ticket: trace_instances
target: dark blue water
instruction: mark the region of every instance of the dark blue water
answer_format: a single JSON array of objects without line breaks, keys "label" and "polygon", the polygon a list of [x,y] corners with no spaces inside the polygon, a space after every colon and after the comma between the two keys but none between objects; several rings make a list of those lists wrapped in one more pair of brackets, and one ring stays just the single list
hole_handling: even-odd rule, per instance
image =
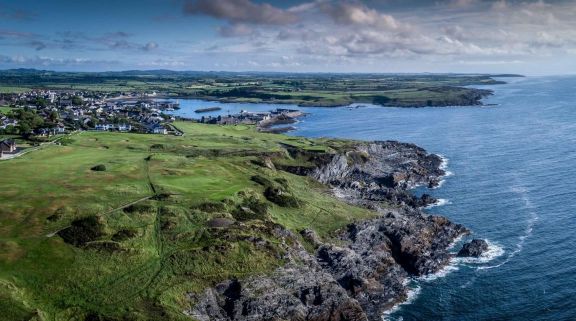
[{"label": "dark blue water", "polygon": [[[429,209],[434,213],[443,215],[472,229],[476,237],[487,238],[491,244],[491,255],[480,260],[457,261],[439,276],[411,281],[414,292],[411,300],[385,317],[390,320],[576,320],[576,188],[576,77],[516,78],[506,85],[490,87],[497,93],[485,102],[499,105],[494,107],[438,108],[409,109],[372,107],[354,109],[342,108],[335,109],[307,108],[312,114],[297,125],[298,131],[292,134],[314,137],[327,136],[371,140],[391,139],[412,142],[449,159],[448,170],[453,173],[441,188],[432,190],[431,194],[447,201],[446,205]],[[239,108],[251,110],[268,110],[276,106],[243,104]]]}]

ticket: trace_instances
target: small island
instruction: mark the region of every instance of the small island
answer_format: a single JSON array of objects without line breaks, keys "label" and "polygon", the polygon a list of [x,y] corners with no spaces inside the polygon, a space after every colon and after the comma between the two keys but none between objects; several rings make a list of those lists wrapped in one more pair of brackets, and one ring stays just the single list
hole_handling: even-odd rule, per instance
[{"label": "small island", "polygon": [[196,108],[195,113],[205,113],[219,111],[223,109],[220,107],[207,107],[209,108],[205,108],[197,109]]}]

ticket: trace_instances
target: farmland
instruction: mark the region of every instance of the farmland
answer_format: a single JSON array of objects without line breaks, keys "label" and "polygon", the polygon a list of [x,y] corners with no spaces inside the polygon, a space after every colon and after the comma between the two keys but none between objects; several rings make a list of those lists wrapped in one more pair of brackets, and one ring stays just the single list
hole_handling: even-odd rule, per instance
[{"label": "farmland", "polygon": [[[90,73],[72,73],[30,70],[7,70],[0,72],[0,86],[9,92],[21,92],[31,88],[35,89],[66,90],[117,93],[156,93],[162,96],[177,98],[194,98],[226,102],[276,103],[326,107],[343,106],[353,103],[371,103],[384,106],[413,107],[465,105],[481,105],[481,99],[491,93],[487,90],[481,90],[468,87],[474,85],[491,85],[503,83],[490,75],[466,75],[452,74],[438,75],[344,74],[311,74],[196,72],[177,72],[164,70]],[[508,77],[516,75],[495,75],[502,77]]]}]

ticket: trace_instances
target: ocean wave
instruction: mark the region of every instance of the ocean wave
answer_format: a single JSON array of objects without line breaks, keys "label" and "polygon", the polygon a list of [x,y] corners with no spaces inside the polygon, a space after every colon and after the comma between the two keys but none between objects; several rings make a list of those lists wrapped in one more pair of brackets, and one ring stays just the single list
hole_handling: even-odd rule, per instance
[{"label": "ocean wave", "polygon": [[417,278],[417,280],[426,282],[430,282],[445,277],[451,273],[459,270],[460,269],[458,260],[456,258],[452,258],[448,264],[438,271],[436,273],[430,274]]},{"label": "ocean wave", "polygon": [[539,218],[538,213],[534,210],[534,206],[528,196],[528,193],[526,188],[516,186],[512,188],[512,191],[520,195],[521,199],[523,202],[523,209],[528,209],[528,218],[526,222],[526,226],[523,233],[518,237],[518,241],[513,251],[507,256],[505,260],[497,264],[489,266],[482,266],[477,269],[482,270],[497,268],[503,266],[509,262],[517,255],[523,250],[526,240],[532,235],[534,227]]},{"label": "ocean wave", "polygon": [[450,200],[444,199],[438,199],[436,202],[425,207],[425,209],[430,209],[436,207],[438,207],[446,205],[452,204]]},{"label": "ocean wave", "polygon": [[438,155],[441,159],[442,162],[441,163],[439,167],[441,170],[445,171],[445,173],[444,177],[448,177],[454,175],[454,173],[450,171],[448,171],[449,161],[449,160],[446,156],[439,154]]},{"label": "ocean wave", "polygon": [[[406,282],[410,283],[410,287],[408,291],[406,300],[397,304],[389,310],[385,311],[381,317],[382,321],[391,321],[394,319],[390,319],[391,315],[399,310],[402,306],[411,304],[418,296],[421,292],[421,288],[418,284],[408,280]],[[402,317],[393,320],[401,321]]]},{"label": "ocean wave", "polygon": [[[416,299],[421,290],[419,283],[424,282],[431,282],[449,275],[449,274],[459,270],[461,266],[467,266],[471,264],[485,264],[503,255],[505,251],[501,246],[491,241],[487,241],[489,249],[478,258],[464,258],[454,257],[450,259],[449,263],[436,273],[431,274],[411,279],[407,279],[405,285],[410,284],[411,288],[409,289],[408,296],[406,300],[396,305],[391,309],[385,312],[382,317],[382,320],[387,321],[391,321],[390,316],[399,310],[402,306],[410,304]],[[452,243],[448,248],[449,251],[457,245],[461,243],[463,236],[460,236],[452,242]],[[476,277],[473,278],[460,287],[465,288],[474,282]],[[398,321],[403,320],[400,318],[394,320]]]},{"label": "ocean wave", "polygon": [[454,175],[454,173],[448,170],[449,160],[448,158],[443,155],[439,154],[438,155],[442,161],[439,167],[439,168],[445,172],[445,173],[442,177],[444,178],[439,181],[439,182],[437,186],[436,186],[431,189],[437,189],[442,187],[446,181],[445,177],[446,178]]},{"label": "ocean wave", "polygon": [[503,247],[497,244],[487,240],[488,246],[488,250],[479,257],[477,258],[473,257],[455,258],[459,263],[472,264],[484,264],[488,263],[501,256],[504,255],[505,251]]}]

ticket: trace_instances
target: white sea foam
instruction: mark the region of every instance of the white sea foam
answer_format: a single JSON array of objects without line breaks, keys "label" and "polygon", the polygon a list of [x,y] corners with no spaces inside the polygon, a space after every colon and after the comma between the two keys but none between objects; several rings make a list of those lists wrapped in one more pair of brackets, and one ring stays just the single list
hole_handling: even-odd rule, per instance
[{"label": "white sea foam", "polygon": [[461,235],[454,239],[450,245],[447,248],[448,251],[452,250],[456,245],[458,245],[465,235],[463,234],[461,234]]},{"label": "white sea foam", "polygon": [[428,282],[433,281],[437,279],[445,277],[449,274],[451,273],[459,270],[458,262],[456,259],[452,258],[448,264],[440,270],[438,272],[419,277],[418,280],[421,281]]},{"label": "white sea foam", "polygon": [[[382,317],[382,321],[391,321],[390,316],[392,314],[398,311],[402,306],[410,304],[417,298],[421,291],[421,287],[417,284],[409,281],[409,279],[405,282],[412,283],[408,291],[406,300],[402,302],[397,304],[392,308],[383,313]],[[398,321],[402,320],[403,319],[398,319]]]},{"label": "white sea foam", "polygon": [[[451,273],[459,270],[461,266],[473,264],[485,264],[503,255],[505,252],[503,248],[497,244],[490,241],[487,241],[489,247],[487,251],[478,258],[460,258],[456,257],[452,258],[448,264],[436,273],[431,274],[413,279],[407,279],[405,285],[411,284],[407,299],[403,302],[396,305],[391,309],[385,312],[382,317],[382,321],[391,321],[390,316],[391,315],[396,312],[404,305],[411,304],[417,297],[421,290],[419,283],[422,282],[430,282],[445,277]],[[456,238],[448,248],[450,250],[460,243],[463,237],[463,235]],[[475,282],[475,277],[460,287],[464,288]],[[401,321],[401,318],[396,320],[397,321]]]},{"label": "white sea foam", "polygon": [[446,181],[445,179],[441,179],[443,180],[440,180],[438,184],[434,187],[431,189],[437,189],[441,188],[445,183]]},{"label": "white sea foam", "polygon": [[446,199],[438,199],[436,202],[425,207],[425,209],[430,209],[436,207],[438,207],[446,205],[452,204],[451,201],[450,201]]},{"label": "white sea foam", "polygon": [[509,262],[517,255],[522,251],[525,243],[528,238],[532,235],[534,227],[539,218],[538,214],[534,209],[534,207],[528,196],[527,190],[522,187],[513,187],[512,191],[519,194],[523,202],[523,208],[528,210],[528,214],[529,214],[523,234],[518,237],[518,241],[514,250],[507,256],[505,260],[497,264],[489,266],[482,266],[477,269],[482,270],[497,268],[503,266]]},{"label": "white sea foam", "polygon": [[439,154],[438,156],[440,157],[442,161],[439,167],[441,169],[445,171],[445,173],[444,177],[452,176],[453,174],[453,172],[447,170],[448,168],[449,163],[449,159],[443,155]]},{"label": "white sea foam", "polygon": [[488,246],[488,250],[479,257],[478,258],[472,257],[456,258],[457,263],[476,264],[484,264],[488,263],[497,258],[502,256],[506,251],[499,245],[488,240],[487,239]]},{"label": "white sea foam", "polygon": [[439,167],[441,169],[446,173],[442,176],[445,179],[440,180],[437,186],[433,187],[433,189],[437,189],[443,186],[446,181],[446,179],[445,178],[453,175],[453,172],[452,172],[448,170],[449,160],[448,158],[440,154],[438,154],[442,161]]}]

